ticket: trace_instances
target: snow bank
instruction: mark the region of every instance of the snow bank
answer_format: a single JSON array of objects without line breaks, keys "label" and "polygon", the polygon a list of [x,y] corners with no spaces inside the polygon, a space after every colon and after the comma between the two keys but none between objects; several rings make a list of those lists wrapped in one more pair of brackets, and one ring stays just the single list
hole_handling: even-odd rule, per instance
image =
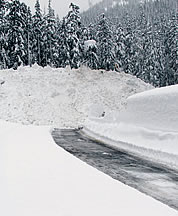
[{"label": "snow bank", "polygon": [[94,136],[99,136],[103,141],[108,142],[116,147],[124,149],[128,151],[133,152],[165,164],[170,166],[174,166],[177,170],[178,164],[178,85],[167,87],[155,89],[134,95],[128,98],[126,108],[120,112],[108,115],[102,120],[96,118],[89,120],[86,124],[86,132],[92,135],[92,131]]},{"label": "snow bank", "polygon": [[[132,76],[123,73],[109,72],[93,71],[87,68],[83,67],[77,70],[72,70],[68,67],[64,69],[54,69],[49,67],[42,68],[35,64],[32,68],[28,67],[19,67],[17,71],[11,70],[6,70],[0,71],[0,79],[5,81],[4,85],[0,85],[0,119],[26,124],[45,125],[52,125],[56,127],[76,127],[84,122],[87,117],[93,115],[96,117],[100,116],[103,112],[107,113],[116,110],[120,110],[125,103],[127,97],[134,94],[136,92],[140,92],[153,87]],[[96,112],[91,111],[93,106]]]},{"label": "snow bank", "polygon": [[152,90],[137,94],[134,95],[128,98],[126,110],[118,117],[117,122],[123,122],[129,124],[133,124],[137,126],[141,126],[152,130],[159,130],[169,132],[178,132],[178,85],[167,87]]},{"label": "snow bank", "polygon": [[0,211],[0,215],[7,216],[13,215],[14,216],[83,216],[100,216],[98,215],[107,216],[131,216],[129,215],[146,216],[154,215],[161,216],[176,216],[178,212],[165,205],[117,181],[89,166],[57,146],[53,141],[49,131],[50,127],[24,126],[15,124],[11,124],[0,121],[0,192],[0,200],[1,206]]}]

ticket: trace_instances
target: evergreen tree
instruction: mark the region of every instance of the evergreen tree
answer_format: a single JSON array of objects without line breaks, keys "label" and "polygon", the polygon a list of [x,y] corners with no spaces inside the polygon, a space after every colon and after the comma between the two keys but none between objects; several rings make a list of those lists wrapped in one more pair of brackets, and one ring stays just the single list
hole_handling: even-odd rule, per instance
[{"label": "evergreen tree", "polygon": [[26,24],[27,23],[26,27],[27,43],[26,47],[27,47],[28,64],[29,65],[31,66],[34,61],[33,56],[33,42],[34,38],[33,27],[33,22],[32,15],[30,7],[28,7],[27,12],[27,20]]},{"label": "evergreen tree", "polygon": [[115,33],[114,35],[116,43],[115,50],[117,60],[118,64],[118,67],[123,68],[125,55],[125,36],[124,31],[120,23],[119,25],[115,27],[114,31]]},{"label": "evergreen tree", "polygon": [[81,32],[81,21],[79,13],[79,7],[71,3],[70,8],[71,9],[66,17],[65,17],[63,25],[65,41],[63,44],[65,44],[66,56],[65,54],[66,61],[71,67],[72,68],[77,68],[80,66],[81,58],[81,46],[80,42]]},{"label": "evergreen tree", "polygon": [[100,14],[99,21],[97,27],[97,43],[99,60],[100,68],[103,69],[110,70],[114,70],[116,62],[117,62],[115,55],[114,48],[115,40],[114,42],[114,37],[107,19],[106,18],[104,14],[102,14],[101,16]]},{"label": "evergreen tree", "polygon": [[22,6],[19,0],[14,0],[9,3],[9,6],[6,17],[8,23],[7,38],[8,48],[7,52],[8,62],[8,66],[9,68],[13,67],[15,69],[23,63],[23,56],[25,51],[23,35],[24,34],[22,12]]},{"label": "evergreen tree", "polygon": [[177,18],[176,14],[172,14],[172,15],[167,26],[167,30],[165,36],[164,44],[165,50],[164,49],[165,65],[165,69],[164,73],[165,81],[164,85],[169,85],[178,84],[178,69],[177,71],[178,66],[177,57],[178,51],[177,47],[178,47],[177,37],[178,39],[177,28]]},{"label": "evergreen tree", "polygon": [[57,54],[57,47],[58,49],[57,43],[57,39],[56,30],[57,26],[56,25],[56,21],[54,13],[54,11],[51,6],[51,0],[49,0],[48,8],[48,12],[45,18],[46,22],[44,33],[43,37],[45,42],[46,42],[45,46],[45,50],[46,54],[45,53],[46,59],[46,64],[53,66],[57,64],[56,60]]},{"label": "evergreen tree", "polygon": [[84,62],[83,62],[84,64],[92,69],[98,69],[99,67],[99,62],[97,54],[97,47],[94,40],[92,41],[88,40],[90,41],[86,41],[86,43],[88,43],[92,42],[93,43],[89,44],[89,46],[85,48],[84,55]]},{"label": "evergreen tree", "polygon": [[22,28],[23,30],[23,40],[21,45],[24,47],[22,54],[22,60],[24,65],[32,65],[32,47],[33,37],[32,24],[33,26],[32,20],[32,16],[30,8],[28,7],[23,3],[21,5],[21,15],[23,22]]},{"label": "evergreen tree", "polygon": [[5,31],[7,25],[7,21],[5,17],[5,13],[7,8],[6,7],[6,1],[4,0],[0,0],[0,69],[5,69],[7,64],[7,58],[6,53],[7,47],[7,43]]},{"label": "evergreen tree", "polygon": [[152,59],[152,48],[153,50],[152,43],[152,39],[151,28],[148,17],[147,18],[144,10],[144,6],[143,3],[140,3],[139,12],[139,14],[137,18],[137,26],[135,35],[136,35],[137,54],[136,57],[137,67],[134,69],[137,71],[136,75],[140,78],[146,81],[146,82],[150,82],[152,69],[153,67],[152,63],[153,63],[151,59]]},{"label": "evergreen tree", "polygon": [[124,41],[124,55],[122,65],[123,70],[127,73],[133,74],[135,71],[136,63],[136,59],[137,53],[138,51],[136,42],[135,33],[134,19],[130,16],[129,15],[128,11],[127,10],[125,17],[124,23],[123,26],[125,38]]},{"label": "evergreen tree", "polygon": [[42,65],[42,61],[44,54],[44,50],[42,38],[44,26],[44,22],[41,11],[39,0],[36,0],[35,7],[35,13],[33,17],[33,30],[34,34],[33,51],[33,60],[34,58],[36,63],[37,61],[37,64]]}]

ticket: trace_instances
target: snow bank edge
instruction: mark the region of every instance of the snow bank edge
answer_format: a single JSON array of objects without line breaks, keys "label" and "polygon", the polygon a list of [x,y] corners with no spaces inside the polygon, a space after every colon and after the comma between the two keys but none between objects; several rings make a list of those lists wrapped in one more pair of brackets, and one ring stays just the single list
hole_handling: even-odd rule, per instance
[{"label": "snow bank edge", "polygon": [[152,161],[161,165],[175,170],[178,171],[178,156],[168,153],[156,150],[150,149],[143,147],[137,146],[133,144],[120,141],[119,142],[100,134],[95,132],[90,129],[85,125],[83,128],[82,133],[87,136],[100,142],[104,143],[104,144],[112,147],[119,150],[125,151],[133,155],[144,158],[146,160]]}]

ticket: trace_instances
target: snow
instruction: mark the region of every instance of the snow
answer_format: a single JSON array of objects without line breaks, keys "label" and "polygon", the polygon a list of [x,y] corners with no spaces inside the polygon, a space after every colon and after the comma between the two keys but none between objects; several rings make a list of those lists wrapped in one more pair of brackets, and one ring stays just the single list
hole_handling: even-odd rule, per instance
[{"label": "snow", "polygon": [[84,42],[84,50],[87,51],[91,46],[91,48],[96,46],[96,41],[94,40],[88,40]]},{"label": "snow", "polygon": [[45,126],[26,126],[18,124],[13,124],[0,120],[0,171],[0,203],[1,201],[0,215],[7,216],[42,216],[84,216],[98,215],[107,216],[126,216],[130,215],[145,216],[155,215],[160,216],[176,216],[178,212],[165,205],[115,180],[91,167],[65,151],[54,143],[50,134],[50,127]]},{"label": "snow", "polygon": [[[90,135],[103,140],[110,144],[126,150],[131,151],[146,157],[153,157],[161,161],[164,157],[164,162],[177,166],[178,162],[176,144],[178,139],[177,122],[177,87],[155,90],[131,96],[136,93],[154,88],[129,74],[95,70],[91,70],[85,67],[75,70],[66,67],[65,69],[43,68],[35,65],[31,67],[19,67],[17,71],[11,70],[0,70],[0,80],[4,81],[0,88],[0,122],[0,200],[1,204],[0,215],[7,216],[11,215],[18,216],[37,216],[41,215],[46,216],[74,216],[87,215],[118,216],[143,215],[172,216],[177,215],[176,211],[145,195],[115,180],[91,167],[63,150],[54,143],[50,134],[51,127],[77,127],[87,121],[85,131]],[[152,111],[149,118],[149,110],[156,107],[156,112]],[[170,115],[173,120],[169,121]],[[167,120],[165,115],[167,109]],[[152,121],[150,116],[154,115]],[[116,142],[120,140],[125,142]]]},{"label": "snow", "polygon": [[127,101],[127,106],[120,112],[115,112],[109,115],[102,119],[96,118],[91,119],[86,122],[86,127],[85,131],[92,136],[98,137],[100,139],[115,146],[140,155],[143,157],[144,156],[157,162],[160,162],[177,169],[178,165],[178,85],[174,85],[176,86],[171,86],[147,91],[130,96]]},{"label": "snow", "polygon": [[[115,110],[120,110],[125,103],[127,97],[134,94],[136,92],[140,92],[153,87],[132,76],[122,73],[110,72],[93,70],[93,71],[85,67],[75,70],[71,70],[68,66],[64,69],[54,69],[49,67],[42,68],[35,64],[32,68],[28,67],[19,67],[17,71],[11,70],[4,70],[0,71],[0,79],[5,81],[4,85],[0,85],[0,119],[17,123],[41,125],[52,125],[56,127],[76,127],[84,123],[85,119],[92,115],[99,116],[104,112],[108,113]],[[93,105],[95,105],[95,110],[99,107],[98,113],[90,110]]]},{"label": "snow", "polygon": [[117,4],[116,0],[115,2],[114,0],[112,3],[112,8],[114,8]]},{"label": "snow", "polygon": [[167,87],[156,89],[142,93],[131,96],[128,100],[128,105],[125,114],[119,117],[118,121],[123,121],[130,124],[140,125],[147,128],[157,130],[175,132],[173,131],[178,132],[178,85]]}]

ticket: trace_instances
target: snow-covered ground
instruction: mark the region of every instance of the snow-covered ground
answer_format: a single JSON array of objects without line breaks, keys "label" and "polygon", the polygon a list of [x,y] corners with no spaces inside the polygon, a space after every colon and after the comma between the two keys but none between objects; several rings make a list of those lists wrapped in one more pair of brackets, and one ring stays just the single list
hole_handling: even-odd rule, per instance
[{"label": "snow-covered ground", "polygon": [[150,90],[142,93],[139,93],[129,97],[127,101],[127,106],[120,112],[114,113],[107,115],[104,119],[95,118],[88,120],[86,124],[86,131],[90,136],[94,136],[99,138],[108,143],[122,149],[139,154],[142,156],[147,157],[170,166],[178,167],[178,85],[173,86]]},{"label": "snow-covered ground", "polygon": [[0,210],[0,215],[7,216],[85,216],[129,216],[133,215],[140,216],[148,216],[152,215],[161,216],[176,216],[178,212],[165,205],[115,180],[91,167],[73,156],[57,146],[52,139],[49,127],[35,126],[25,126],[18,124],[8,123],[0,120],[0,201],[1,205]]},{"label": "snow-covered ground", "polygon": [[49,67],[42,68],[36,65],[31,68],[29,67],[20,67],[17,71],[11,70],[6,70],[0,71],[0,80],[5,81],[5,83],[0,86],[0,119],[24,124],[47,125],[53,125],[57,127],[76,127],[84,122],[88,116],[100,116],[104,111],[107,113],[116,110],[120,110],[125,103],[127,97],[137,92],[141,92],[153,87],[132,76],[122,73],[99,71],[93,71],[84,67],[77,70],[63,69],[53,69]]},{"label": "snow-covered ground", "polygon": [[[159,92],[155,95],[154,91],[129,98],[125,111],[120,111],[126,106],[126,100],[130,95],[154,88],[129,74],[101,71],[93,71],[83,67],[77,70],[63,69],[53,69],[49,67],[42,68],[36,65],[32,67],[20,67],[17,71],[9,70],[0,71],[0,120],[0,140],[0,215],[7,216],[50,216],[86,216],[90,215],[97,216],[118,216],[143,215],[172,216],[177,215],[176,211],[141,193],[114,180],[77,159],[57,146],[50,135],[50,127],[54,126],[62,128],[67,127],[76,127],[84,123],[86,119],[90,119],[87,124],[87,132],[93,136],[103,138],[113,145],[117,144],[117,139],[125,142],[138,141],[126,147],[123,142],[123,147],[129,151],[133,150],[144,155],[148,156],[147,152],[158,157],[164,145],[165,156],[170,163],[170,157],[175,158],[177,135],[177,120],[175,120],[177,103],[171,106],[167,115],[170,119],[174,111],[174,120],[168,122],[168,127],[165,126],[166,118],[162,112],[164,118],[158,125],[159,116],[155,117],[157,112],[151,111],[155,116],[153,123],[149,118],[149,108],[150,104],[157,106],[162,99],[155,101],[160,97],[175,103],[176,99]],[[177,94],[177,90],[170,90],[173,95]],[[151,96],[150,103],[146,100]],[[49,125],[47,126],[33,126],[35,125]],[[103,113],[106,117],[102,117]]]}]

